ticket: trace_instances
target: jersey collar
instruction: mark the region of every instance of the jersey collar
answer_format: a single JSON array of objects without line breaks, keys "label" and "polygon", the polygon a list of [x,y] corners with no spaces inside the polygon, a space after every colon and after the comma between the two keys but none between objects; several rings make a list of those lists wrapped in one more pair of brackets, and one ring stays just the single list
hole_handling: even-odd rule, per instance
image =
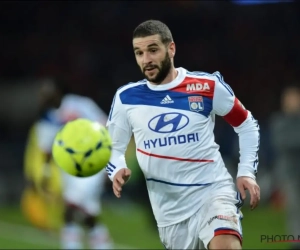
[{"label": "jersey collar", "polygon": [[184,79],[186,75],[186,70],[184,68],[180,67],[178,68],[176,68],[176,69],[178,73],[177,77],[172,81],[168,83],[160,85],[156,85],[152,84],[148,81],[147,80],[147,85],[149,88],[150,89],[154,91],[162,91],[166,90],[171,89],[179,85]]}]

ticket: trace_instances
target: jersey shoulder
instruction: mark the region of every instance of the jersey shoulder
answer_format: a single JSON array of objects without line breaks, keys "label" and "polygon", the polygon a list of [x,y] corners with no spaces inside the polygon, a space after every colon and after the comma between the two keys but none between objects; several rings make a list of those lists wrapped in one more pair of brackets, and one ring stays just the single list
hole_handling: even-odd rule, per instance
[{"label": "jersey shoulder", "polygon": [[209,98],[213,98],[214,93],[217,79],[216,75],[216,72],[211,74],[206,72],[200,71],[187,71],[186,69],[186,72],[184,80],[176,87],[175,87],[174,91],[188,94],[189,95],[198,95],[205,96]]},{"label": "jersey shoulder", "polygon": [[183,92],[190,94],[197,94],[211,98],[213,98],[216,88],[220,88],[221,85],[224,85],[226,88],[231,90],[229,86],[224,81],[223,77],[219,71],[216,71],[212,73],[209,73],[201,71],[186,71],[186,76],[183,81],[178,87],[182,93]]},{"label": "jersey shoulder", "polygon": [[210,73],[202,71],[188,71],[187,69],[186,74],[187,77],[198,78],[211,78],[211,79],[215,78],[214,74],[216,73]]},{"label": "jersey shoulder", "polygon": [[[146,86],[147,86],[147,79],[136,82],[131,82],[125,85],[120,87],[117,91],[117,94],[115,95],[119,96],[120,99],[122,103],[127,103],[128,101],[129,100],[135,99],[138,97],[146,94],[148,89]],[[128,102],[131,103],[130,101]]]},{"label": "jersey shoulder", "polygon": [[102,110],[96,102],[91,98],[87,96],[83,96],[75,94],[69,94],[64,96],[62,103],[59,109],[59,113],[60,119],[61,119],[65,122],[81,117],[93,120],[95,119],[94,117],[100,115],[98,114],[103,112]]},{"label": "jersey shoulder", "polygon": [[119,95],[124,92],[126,92],[126,91],[139,86],[143,86],[146,85],[147,81],[148,80],[144,79],[136,82],[130,82],[118,88],[116,93]]},{"label": "jersey shoulder", "polygon": [[93,101],[90,97],[74,94],[67,94],[63,97],[62,102],[63,103],[75,103],[73,104],[79,103],[77,104],[84,102],[88,102]]},{"label": "jersey shoulder", "polygon": [[69,95],[65,95],[62,101],[62,103],[61,108],[64,109],[79,110],[83,110],[93,108],[95,107],[100,108],[96,102],[91,98],[87,96],[83,96],[75,94],[67,94]]},{"label": "jersey shoulder", "polygon": [[212,72],[214,73],[209,73],[201,71],[186,71],[186,77],[197,79],[206,79],[221,82],[221,83],[225,80],[219,71]]}]

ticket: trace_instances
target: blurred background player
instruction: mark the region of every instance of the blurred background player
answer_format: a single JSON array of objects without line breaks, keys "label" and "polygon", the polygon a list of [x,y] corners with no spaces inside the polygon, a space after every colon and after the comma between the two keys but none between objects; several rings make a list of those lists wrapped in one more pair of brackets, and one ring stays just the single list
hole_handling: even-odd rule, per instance
[{"label": "blurred background player", "polygon": [[[271,120],[271,136],[274,148],[276,152],[275,163],[276,183],[279,183],[279,188],[281,192],[285,194],[287,217],[287,235],[299,235],[300,229],[299,201],[300,177],[300,170],[299,166],[300,160],[300,87],[295,85],[286,88],[283,92],[281,100],[281,112],[274,114]],[[292,244],[292,249],[300,249],[300,243],[297,242]]]},{"label": "blurred background player", "polygon": [[[59,129],[67,122],[79,118],[85,118],[105,124],[107,117],[105,113],[101,110],[93,100],[87,97],[67,93],[67,91],[63,84],[56,79],[48,79],[42,81],[41,87],[39,93],[40,110],[38,119],[34,126],[32,133],[35,133],[36,142],[39,148],[43,153],[43,158],[44,162],[41,167],[42,171],[40,181],[40,187],[46,195],[49,201],[53,196],[52,187],[54,177],[56,181],[56,189],[61,184],[62,188],[62,197],[64,202],[63,223],[61,234],[61,245],[62,249],[79,249],[84,248],[83,231],[82,225],[86,227],[89,247],[93,249],[107,249],[111,247],[108,231],[105,225],[102,224],[99,215],[101,211],[100,197],[104,189],[106,178],[105,170],[93,176],[84,178],[75,177],[61,171],[57,170],[53,170],[54,163],[52,162],[51,151],[53,140]],[[34,181],[27,178],[30,187],[34,187]],[[61,183],[57,179],[57,171],[61,174]],[[27,162],[30,161],[27,156]]]},{"label": "blurred background player", "polygon": [[49,160],[48,167],[49,175],[52,177],[45,181],[44,175],[44,169],[40,166],[43,166],[48,156],[42,151],[38,144],[37,131],[37,123],[33,123],[27,136],[27,141],[24,156],[24,171],[26,184],[22,193],[21,202],[22,213],[30,223],[39,228],[49,231],[55,231],[60,228],[62,221],[62,211],[63,207],[62,198],[61,173],[52,159]]}]

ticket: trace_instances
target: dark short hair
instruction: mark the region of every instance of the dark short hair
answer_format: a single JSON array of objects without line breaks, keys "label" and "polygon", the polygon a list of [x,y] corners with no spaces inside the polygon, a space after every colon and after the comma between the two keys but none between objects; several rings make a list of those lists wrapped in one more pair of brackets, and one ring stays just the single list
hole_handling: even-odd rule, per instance
[{"label": "dark short hair", "polygon": [[171,32],[167,25],[160,21],[156,20],[148,20],[138,25],[135,29],[133,33],[133,40],[134,38],[138,38],[145,37],[155,35],[159,35],[161,39],[162,43],[167,44],[173,41],[172,33]]}]

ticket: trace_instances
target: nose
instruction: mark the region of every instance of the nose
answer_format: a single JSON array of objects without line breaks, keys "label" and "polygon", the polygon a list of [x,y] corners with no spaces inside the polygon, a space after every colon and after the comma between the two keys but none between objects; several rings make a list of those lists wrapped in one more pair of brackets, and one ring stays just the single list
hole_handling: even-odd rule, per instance
[{"label": "nose", "polygon": [[149,64],[151,64],[152,60],[150,55],[148,54],[150,53],[144,53],[143,56],[143,63],[145,66]]}]

